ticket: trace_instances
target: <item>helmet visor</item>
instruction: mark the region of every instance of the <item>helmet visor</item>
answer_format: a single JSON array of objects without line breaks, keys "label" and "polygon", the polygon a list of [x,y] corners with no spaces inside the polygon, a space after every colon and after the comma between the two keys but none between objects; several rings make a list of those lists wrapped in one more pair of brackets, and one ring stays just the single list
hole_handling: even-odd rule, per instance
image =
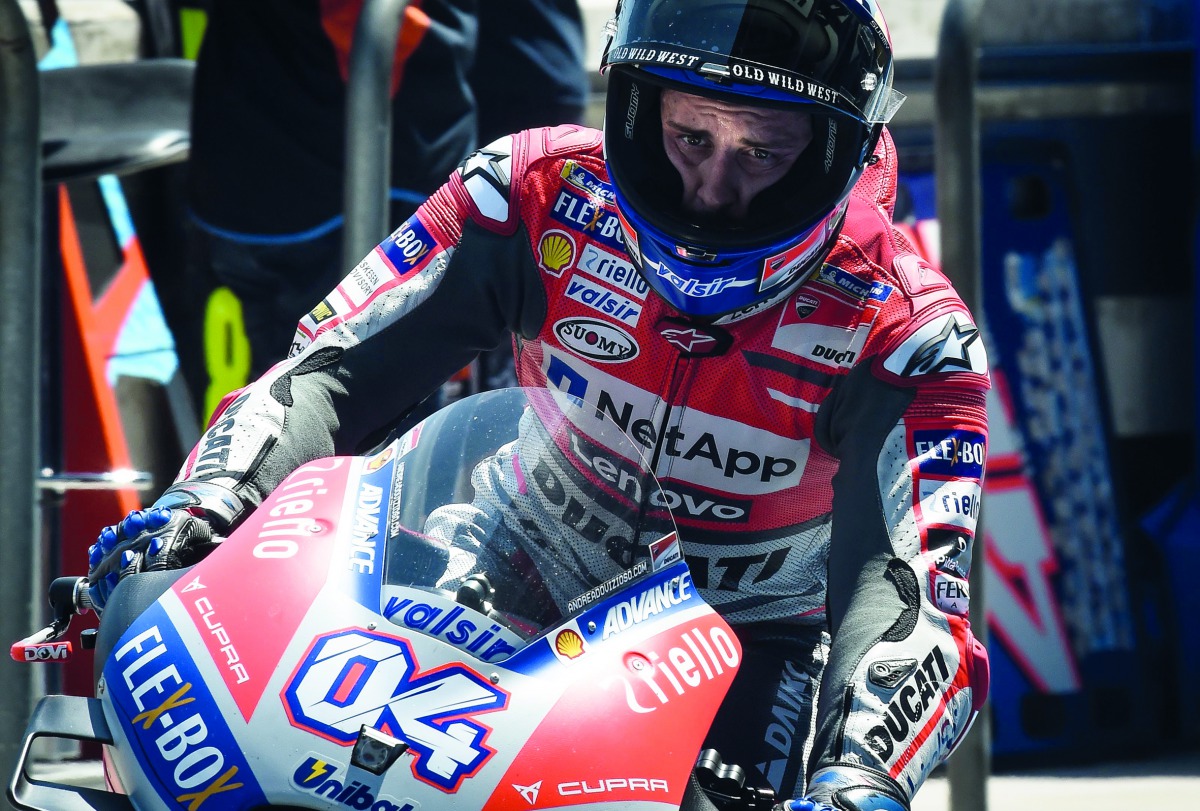
[{"label": "helmet visor", "polygon": [[887,123],[905,97],[892,89],[891,48],[885,28],[858,0],[623,0],[611,28],[612,36],[603,60],[603,68],[624,64],[644,68],[686,69],[713,83],[713,88],[772,100],[810,102],[827,106],[868,124]]}]

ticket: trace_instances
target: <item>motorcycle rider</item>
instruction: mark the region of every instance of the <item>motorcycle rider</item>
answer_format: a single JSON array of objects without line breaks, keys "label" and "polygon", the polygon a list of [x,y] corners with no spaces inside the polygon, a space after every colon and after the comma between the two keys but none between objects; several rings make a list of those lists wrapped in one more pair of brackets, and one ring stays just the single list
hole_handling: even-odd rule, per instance
[{"label": "motorcycle rider", "polygon": [[988,657],[969,629],[967,583],[985,460],[987,363],[979,330],[949,282],[890,225],[897,180],[896,150],[885,126],[903,97],[892,89],[891,41],[875,0],[620,0],[603,63],[609,82],[604,133],[572,126],[527,131],[500,139],[467,158],[448,182],[300,322],[291,354],[255,383],[228,396],[173,484],[153,506],[105,529],[90,553],[90,590],[101,607],[121,575],[194,563],[293,470],[313,458],[364,451],[452,372],[511,335],[521,385],[558,387],[613,419],[642,445],[675,511],[697,586],[739,632],[746,658],[710,733],[709,745],[790,800],[790,809],[904,810],[927,776],[960,742],[987,695]]}]

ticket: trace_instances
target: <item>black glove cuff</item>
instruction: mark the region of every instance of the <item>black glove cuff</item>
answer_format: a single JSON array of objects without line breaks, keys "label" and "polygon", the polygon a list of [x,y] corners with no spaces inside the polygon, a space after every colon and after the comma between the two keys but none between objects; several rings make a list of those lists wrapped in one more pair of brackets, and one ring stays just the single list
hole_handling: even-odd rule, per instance
[{"label": "black glove cuff", "polygon": [[227,534],[244,516],[248,510],[242,499],[230,489],[210,482],[185,481],[174,484],[167,488],[153,506],[200,513],[219,534]]}]

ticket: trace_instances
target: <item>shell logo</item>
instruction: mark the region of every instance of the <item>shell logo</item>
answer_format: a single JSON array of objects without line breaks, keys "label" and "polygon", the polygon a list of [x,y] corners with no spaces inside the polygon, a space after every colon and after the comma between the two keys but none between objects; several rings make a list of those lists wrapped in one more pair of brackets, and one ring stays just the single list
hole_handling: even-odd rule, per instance
[{"label": "shell logo", "polygon": [[563,274],[565,268],[573,263],[576,255],[576,247],[573,239],[563,231],[557,230],[550,230],[543,234],[538,246],[539,263],[544,270],[552,276],[559,277]]},{"label": "shell logo", "polygon": [[577,632],[569,628],[561,631],[556,637],[554,643],[554,649],[559,655],[568,659],[575,659],[582,655],[585,651],[585,644],[583,638]]},{"label": "shell logo", "polygon": [[390,461],[394,454],[395,450],[395,445],[389,445],[385,450],[370,459],[367,463],[365,467],[366,472],[375,472],[381,468]]}]

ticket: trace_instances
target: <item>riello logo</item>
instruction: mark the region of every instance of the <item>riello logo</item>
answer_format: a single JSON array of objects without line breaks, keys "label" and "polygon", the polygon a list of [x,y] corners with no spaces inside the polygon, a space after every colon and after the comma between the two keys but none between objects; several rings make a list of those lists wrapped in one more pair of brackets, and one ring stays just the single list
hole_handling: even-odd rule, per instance
[{"label": "riello logo", "polygon": [[582,357],[602,363],[613,363],[631,360],[639,354],[639,347],[631,335],[616,325],[590,318],[572,318],[558,321],[554,326],[554,332],[558,339],[564,346]]}]

